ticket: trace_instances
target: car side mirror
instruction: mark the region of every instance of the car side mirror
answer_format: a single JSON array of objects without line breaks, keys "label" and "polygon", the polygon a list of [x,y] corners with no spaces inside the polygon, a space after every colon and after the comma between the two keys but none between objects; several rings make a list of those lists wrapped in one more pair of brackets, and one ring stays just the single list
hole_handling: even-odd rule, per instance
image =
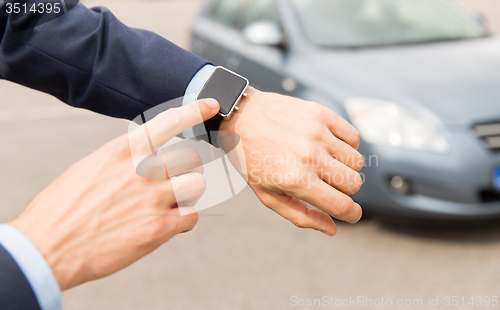
[{"label": "car side mirror", "polygon": [[262,20],[250,24],[243,29],[243,34],[247,41],[253,44],[261,45],[276,46],[283,46],[284,40],[284,36],[282,31],[277,23],[273,21],[267,20]]}]

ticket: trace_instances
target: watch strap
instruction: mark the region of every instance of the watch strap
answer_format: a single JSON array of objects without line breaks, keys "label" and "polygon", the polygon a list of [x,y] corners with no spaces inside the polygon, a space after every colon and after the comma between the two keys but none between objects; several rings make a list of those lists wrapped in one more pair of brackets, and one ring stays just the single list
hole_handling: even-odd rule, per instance
[{"label": "watch strap", "polygon": [[216,147],[219,147],[217,143],[217,133],[224,118],[218,114],[206,121],[193,127],[194,136],[205,141],[211,144]]}]

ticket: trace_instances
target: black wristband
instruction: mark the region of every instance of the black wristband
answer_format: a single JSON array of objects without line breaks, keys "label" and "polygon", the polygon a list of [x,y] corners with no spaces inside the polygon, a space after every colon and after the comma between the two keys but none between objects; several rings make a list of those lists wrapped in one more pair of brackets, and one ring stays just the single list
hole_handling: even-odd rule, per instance
[{"label": "black wristband", "polygon": [[199,124],[193,127],[193,130],[195,137],[199,138],[211,144],[216,147],[219,147],[217,143],[217,133],[223,120],[223,117],[219,115],[215,115],[215,116],[201,124]]}]

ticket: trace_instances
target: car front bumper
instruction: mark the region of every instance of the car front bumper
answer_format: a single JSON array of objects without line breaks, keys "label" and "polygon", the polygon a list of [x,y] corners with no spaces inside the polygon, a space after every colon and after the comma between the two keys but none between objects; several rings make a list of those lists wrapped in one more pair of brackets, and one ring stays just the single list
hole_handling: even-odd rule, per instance
[{"label": "car front bumper", "polygon": [[[495,169],[500,165],[500,153],[491,151],[483,146],[481,141],[466,128],[456,127],[448,137],[452,145],[452,150],[446,154],[440,154],[408,150],[392,147],[379,146],[362,143],[359,150],[365,157],[365,166],[361,171],[365,179],[363,186],[357,194],[353,195],[353,199],[362,205],[366,213],[386,217],[417,219],[450,220],[476,220],[500,218],[500,196],[493,191],[493,177]],[[392,176],[399,176],[411,183],[412,191],[409,195],[401,194],[391,187],[390,180]],[[485,200],[481,193],[492,193],[493,199]]]}]

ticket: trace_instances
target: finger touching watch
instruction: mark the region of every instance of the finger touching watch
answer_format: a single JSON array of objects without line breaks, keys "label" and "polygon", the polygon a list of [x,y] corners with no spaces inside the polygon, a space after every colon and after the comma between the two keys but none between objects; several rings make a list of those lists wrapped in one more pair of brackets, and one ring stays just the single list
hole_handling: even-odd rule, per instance
[{"label": "finger touching watch", "polygon": [[217,132],[222,121],[231,117],[233,113],[239,110],[238,105],[242,99],[247,96],[245,91],[249,85],[249,80],[236,73],[223,67],[219,66],[212,73],[197,96],[196,100],[211,98],[216,99],[219,103],[220,109],[218,114],[204,123],[207,134],[208,132],[209,143],[214,144],[211,138],[210,132]]}]

